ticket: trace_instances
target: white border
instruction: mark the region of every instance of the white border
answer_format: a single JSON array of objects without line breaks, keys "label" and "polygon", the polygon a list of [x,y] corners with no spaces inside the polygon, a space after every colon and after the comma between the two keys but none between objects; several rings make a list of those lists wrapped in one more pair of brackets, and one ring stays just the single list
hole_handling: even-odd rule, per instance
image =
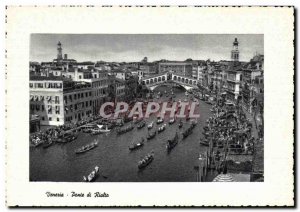
[{"label": "white border", "polygon": [[[16,134],[8,134],[8,172],[9,186],[8,197],[9,205],[72,205],[80,203],[77,199],[51,200],[42,197],[46,187],[54,189],[64,187],[65,191],[74,189],[74,183],[28,183],[28,143],[19,139],[29,137],[23,133],[28,132],[27,120],[20,127],[12,122],[18,118],[22,122],[28,115],[28,89],[26,81],[28,77],[28,52],[29,42],[28,36],[30,32],[58,32],[63,33],[74,32],[75,27],[70,24],[71,19],[63,19],[63,16],[72,16],[72,23],[82,26],[79,32],[100,33],[96,25],[106,26],[104,33],[226,33],[253,33],[264,34],[265,52],[265,91],[269,95],[265,95],[265,125],[266,140],[265,151],[265,183],[254,184],[244,183],[234,187],[227,184],[211,184],[205,183],[199,184],[189,183],[146,184],[142,186],[149,192],[145,194],[139,185],[134,191],[129,184],[114,183],[108,184],[101,184],[101,189],[113,194],[113,198],[96,204],[111,205],[230,205],[287,205],[292,204],[292,197],[293,176],[291,175],[292,161],[292,124],[291,120],[292,108],[292,63],[293,50],[291,42],[293,38],[292,18],[290,14],[290,9],[270,8],[202,8],[200,13],[193,8],[171,8],[172,12],[152,9],[145,12],[142,8],[112,8],[119,11],[112,12],[110,8],[102,9],[100,14],[97,8],[81,11],[79,17],[77,12],[61,7],[36,11],[25,7],[9,10],[8,19],[9,23],[7,27],[9,38],[7,43],[9,71],[10,77],[8,83],[9,96],[8,101],[10,108],[15,113],[9,113],[8,130],[21,127]],[[95,189],[96,185],[76,184],[77,189]],[[160,189],[167,186],[168,192],[179,195],[166,196]],[[80,204],[87,205],[95,205],[95,202],[87,200]],[[202,28],[188,27],[198,25],[200,21]],[[148,24],[146,29],[144,24],[146,20]],[[219,20],[217,16],[223,16]],[[132,23],[137,23],[133,27]],[[15,96],[19,98],[10,98]]]}]

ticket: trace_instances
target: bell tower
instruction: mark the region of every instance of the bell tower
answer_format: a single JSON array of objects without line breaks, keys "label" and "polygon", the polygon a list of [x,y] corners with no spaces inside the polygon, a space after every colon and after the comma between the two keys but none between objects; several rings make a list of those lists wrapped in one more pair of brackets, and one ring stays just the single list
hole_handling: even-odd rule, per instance
[{"label": "bell tower", "polygon": [[233,48],[231,52],[231,60],[235,62],[238,62],[239,60],[239,52],[238,45],[239,43],[236,37],[233,43]]},{"label": "bell tower", "polygon": [[57,60],[62,60],[63,59],[62,52],[62,43],[61,45],[60,40],[57,45]]}]

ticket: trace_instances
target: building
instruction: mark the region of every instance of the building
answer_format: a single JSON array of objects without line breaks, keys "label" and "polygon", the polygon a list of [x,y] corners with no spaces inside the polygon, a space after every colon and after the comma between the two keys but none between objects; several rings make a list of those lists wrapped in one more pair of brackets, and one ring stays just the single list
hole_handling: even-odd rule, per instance
[{"label": "building", "polygon": [[113,75],[109,75],[108,78],[109,85],[108,86],[108,96],[110,100],[116,102],[125,101],[126,93],[126,81],[118,78],[115,78],[117,77]]},{"label": "building", "polygon": [[137,95],[137,90],[139,83],[139,77],[137,76],[128,76],[125,81],[125,93],[126,97],[125,98],[126,102],[130,102],[130,101],[134,100],[134,99]]},{"label": "building", "polygon": [[61,42],[59,41],[57,45],[57,55],[56,60],[55,58],[51,64],[51,67],[55,66],[62,67],[62,66],[66,68],[64,69],[67,69],[75,63],[76,63],[76,60],[72,59],[68,59],[68,55],[66,54],[63,55],[63,50]]},{"label": "building", "polygon": [[239,51],[238,47],[239,43],[236,37],[233,43],[233,48],[231,52],[231,60],[234,62],[238,62],[239,60]]},{"label": "building", "polygon": [[30,92],[30,114],[39,116],[41,125],[53,125],[57,126],[72,122],[74,123],[88,117],[92,114],[92,100],[93,100],[91,87],[91,83],[79,82],[75,82],[70,79],[62,77],[50,76],[52,77],[35,76],[31,76],[29,84]]},{"label": "building", "polygon": [[164,62],[159,62],[158,67],[158,73],[160,73],[171,72],[182,76],[193,77],[193,66],[192,62],[188,61],[187,62],[173,61],[162,61]]},{"label": "building", "polygon": [[240,68],[236,68],[236,70],[233,66],[232,69],[227,72],[227,87],[226,91],[227,95],[227,100],[233,103],[235,103],[237,99],[240,94],[240,88],[242,77],[242,71]]},{"label": "building", "polygon": [[37,115],[30,115],[30,133],[34,133],[40,131],[41,128],[40,123],[40,117]]}]

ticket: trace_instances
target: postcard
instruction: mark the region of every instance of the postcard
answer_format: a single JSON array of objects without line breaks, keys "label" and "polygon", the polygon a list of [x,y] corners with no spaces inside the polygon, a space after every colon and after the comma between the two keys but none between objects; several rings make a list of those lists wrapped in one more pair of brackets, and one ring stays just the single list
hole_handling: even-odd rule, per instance
[{"label": "postcard", "polygon": [[294,206],[294,136],[293,103],[294,81],[294,7],[235,7],[157,6],[153,7],[97,6],[7,6],[6,29],[6,92],[7,117],[6,122],[6,199],[8,207],[31,206],[146,207],[268,206]]}]

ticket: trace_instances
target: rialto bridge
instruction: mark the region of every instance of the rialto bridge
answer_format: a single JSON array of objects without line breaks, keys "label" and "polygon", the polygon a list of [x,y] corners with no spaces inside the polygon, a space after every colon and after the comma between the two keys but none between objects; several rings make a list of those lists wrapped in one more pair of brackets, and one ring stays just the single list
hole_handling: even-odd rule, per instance
[{"label": "rialto bridge", "polygon": [[193,88],[197,88],[197,80],[190,77],[182,76],[177,74],[171,73],[161,73],[163,74],[152,75],[148,77],[144,78],[143,78],[141,83],[147,86],[150,90],[154,90],[157,87],[163,84],[174,83],[179,85],[183,87],[187,90],[189,90]]}]

